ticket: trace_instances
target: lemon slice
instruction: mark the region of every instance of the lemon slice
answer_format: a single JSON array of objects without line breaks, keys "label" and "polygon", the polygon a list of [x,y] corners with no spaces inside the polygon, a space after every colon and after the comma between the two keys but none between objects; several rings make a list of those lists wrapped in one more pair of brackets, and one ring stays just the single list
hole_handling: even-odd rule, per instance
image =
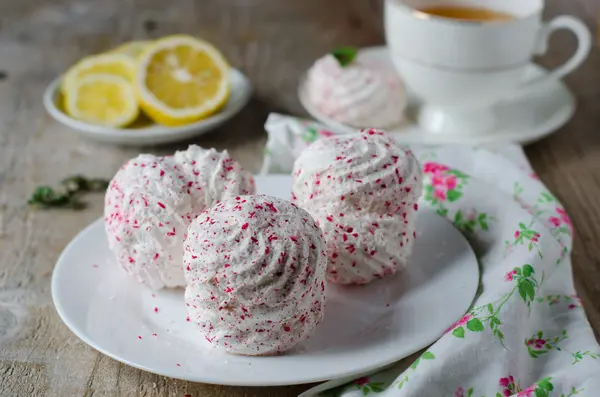
[{"label": "lemon slice", "polygon": [[123,127],[134,121],[139,116],[139,110],[134,90],[132,84],[123,77],[107,74],[91,74],[77,80],[70,86],[65,99],[65,108],[68,114],[77,119],[95,124],[113,127]]},{"label": "lemon slice", "polygon": [[230,91],[230,72],[228,63],[217,49],[205,41],[187,35],[175,35],[160,39],[154,42],[139,56],[134,83],[140,105],[147,115],[157,122],[165,125],[172,126],[187,124],[209,116],[219,110],[227,101]]},{"label": "lemon slice", "polygon": [[109,53],[114,53],[123,54],[129,56],[134,59],[135,59],[153,42],[149,40],[141,40],[139,41],[132,41],[124,43],[108,52]]},{"label": "lemon slice", "polygon": [[117,53],[107,53],[98,55],[86,57],[70,68],[65,74],[61,83],[61,90],[65,95],[72,85],[78,80],[86,76],[93,74],[109,74],[119,76],[129,81],[133,81],[135,70],[135,62],[130,56]]}]

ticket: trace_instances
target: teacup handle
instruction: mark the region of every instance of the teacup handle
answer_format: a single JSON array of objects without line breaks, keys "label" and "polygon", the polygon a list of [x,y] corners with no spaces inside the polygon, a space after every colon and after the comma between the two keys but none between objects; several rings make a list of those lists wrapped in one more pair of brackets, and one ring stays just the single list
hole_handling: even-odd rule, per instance
[{"label": "teacup handle", "polygon": [[558,80],[570,73],[583,63],[590,53],[592,45],[592,41],[590,32],[584,23],[578,19],[567,15],[563,15],[555,18],[549,22],[544,24],[538,35],[538,42],[535,51],[535,55],[542,55],[548,51],[548,41],[551,34],[555,31],[561,29],[567,29],[572,31],[576,36],[578,40],[578,46],[575,54],[562,65],[553,70],[547,75],[527,81],[520,89],[527,91],[539,85],[551,80]]}]

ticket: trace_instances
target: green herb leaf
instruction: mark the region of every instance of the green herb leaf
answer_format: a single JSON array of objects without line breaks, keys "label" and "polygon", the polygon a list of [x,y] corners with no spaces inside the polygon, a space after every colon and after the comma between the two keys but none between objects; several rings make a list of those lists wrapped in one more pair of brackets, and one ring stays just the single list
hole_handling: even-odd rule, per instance
[{"label": "green herb leaf", "polygon": [[334,49],[331,53],[337,60],[342,68],[348,65],[353,62],[356,57],[357,53],[357,49],[353,47],[345,46]]},{"label": "green herb leaf", "polygon": [[86,203],[80,200],[81,193],[92,192],[100,192],[105,191],[108,186],[109,181],[101,179],[88,179],[80,175],[76,175],[65,179],[61,182],[62,188],[56,190],[47,186],[41,186],[35,189],[31,197],[28,201],[28,204],[41,208],[61,208],[80,209],[85,208]]}]

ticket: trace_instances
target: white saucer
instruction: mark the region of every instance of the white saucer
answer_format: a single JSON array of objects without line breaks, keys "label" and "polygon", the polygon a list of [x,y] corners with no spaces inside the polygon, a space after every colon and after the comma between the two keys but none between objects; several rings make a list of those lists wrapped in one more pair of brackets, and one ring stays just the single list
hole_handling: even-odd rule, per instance
[{"label": "white saucer", "polygon": [[[575,98],[562,81],[554,81],[526,94],[514,97],[510,100],[494,105],[494,111],[499,123],[495,130],[485,135],[449,135],[432,133],[422,130],[414,122],[416,111],[419,105],[418,100],[409,91],[408,100],[409,104],[407,113],[408,119],[406,124],[387,131],[397,133],[396,137],[399,142],[405,144],[468,144],[473,145],[503,143],[509,142],[525,144],[531,143],[547,136],[565,124],[573,115],[575,108]],[[338,122],[322,114],[311,105],[307,99],[305,84],[305,75],[300,82],[298,93],[302,104],[312,117],[339,132],[355,132],[358,128]],[[363,48],[359,51],[358,58],[375,60],[393,68],[387,47],[383,46]],[[543,68],[531,63],[526,72],[525,81],[549,73]]]},{"label": "white saucer", "polygon": [[207,118],[191,124],[174,127],[163,126],[149,122],[139,127],[121,128],[112,128],[91,124],[72,118],[63,111],[61,106],[62,96],[59,89],[61,76],[52,81],[46,89],[43,96],[44,105],[49,114],[57,121],[71,128],[79,133],[95,140],[114,144],[139,146],[171,143],[188,139],[201,135],[219,126],[239,112],[249,101],[252,90],[249,80],[238,70],[231,68],[231,95],[224,107],[217,113]]},{"label": "white saucer", "polygon": [[[162,290],[155,293],[130,279],[116,264],[108,248],[102,218],[87,227],[69,243],[58,260],[52,276],[52,294],[55,306],[64,323],[80,338],[95,349],[123,363],[158,374],[180,379],[216,384],[258,386],[306,383],[353,375],[381,367],[405,357],[431,344],[468,310],[478,287],[479,275],[477,260],[466,239],[448,222],[430,210],[424,210],[419,214],[418,237],[409,268],[390,278],[377,281],[363,287],[342,287],[330,285],[325,319],[312,338],[284,355],[268,357],[234,356],[214,350],[191,322],[187,322],[182,290]],[[260,192],[286,198],[290,195],[290,177],[257,177],[257,185]]]}]

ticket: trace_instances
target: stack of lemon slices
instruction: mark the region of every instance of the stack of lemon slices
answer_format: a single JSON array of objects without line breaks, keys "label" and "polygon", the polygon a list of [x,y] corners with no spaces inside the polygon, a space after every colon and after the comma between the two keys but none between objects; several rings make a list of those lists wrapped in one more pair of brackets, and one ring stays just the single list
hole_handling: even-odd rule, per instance
[{"label": "stack of lemon slices", "polygon": [[141,110],[155,122],[169,126],[185,125],[202,119],[215,113],[226,103],[230,93],[230,76],[229,65],[221,53],[208,42],[186,35],[174,35],[151,41],[135,41],[124,44],[106,53],[84,58],[69,69],[63,77],[61,84],[65,110],[72,117],[90,123],[112,127],[126,127],[138,118]]}]

